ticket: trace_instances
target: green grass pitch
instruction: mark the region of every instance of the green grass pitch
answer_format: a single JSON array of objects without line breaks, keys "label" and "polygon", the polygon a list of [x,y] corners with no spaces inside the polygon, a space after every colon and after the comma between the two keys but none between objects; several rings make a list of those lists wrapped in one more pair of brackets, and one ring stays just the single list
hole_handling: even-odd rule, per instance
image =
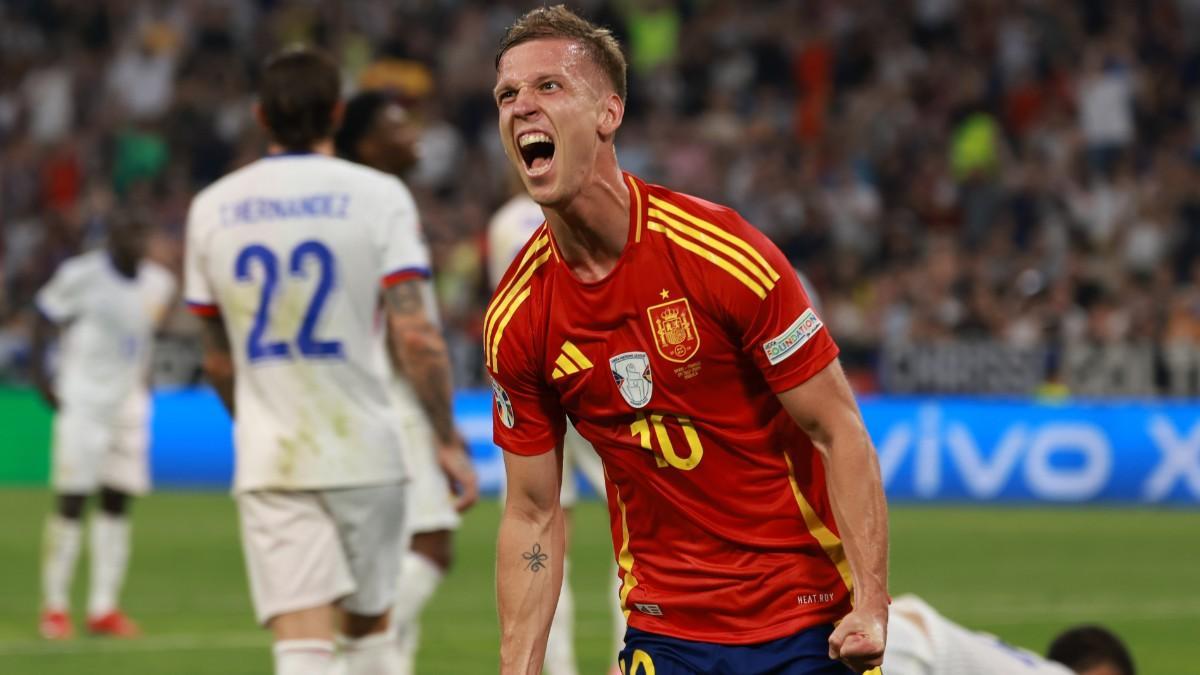
[{"label": "green grass pitch", "polygon": [[[1085,620],[1105,623],[1120,632],[1132,646],[1142,674],[1200,673],[1200,513],[1184,511],[1081,509],[918,508],[899,505],[892,510],[892,592],[916,592],[963,624],[998,634],[1010,642],[1040,651],[1059,628]],[[138,641],[118,642],[81,637],[69,643],[49,644],[36,638],[40,522],[51,499],[42,491],[0,490],[4,526],[0,541],[0,672],[16,675],[262,674],[270,672],[267,635],[254,626],[250,611],[231,500],[224,494],[162,493],[137,503],[133,563],[124,598],[129,612],[142,623],[147,635]],[[496,673],[497,626],[492,587],[497,504],[489,500],[469,514],[458,540],[458,563],[426,611],[418,673],[438,675]],[[577,649],[583,675],[602,675],[609,660],[606,593],[612,592],[604,510],[595,502],[579,507],[572,565],[577,607]],[[87,563],[83,560],[76,580],[76,606],[81,606]]]}]

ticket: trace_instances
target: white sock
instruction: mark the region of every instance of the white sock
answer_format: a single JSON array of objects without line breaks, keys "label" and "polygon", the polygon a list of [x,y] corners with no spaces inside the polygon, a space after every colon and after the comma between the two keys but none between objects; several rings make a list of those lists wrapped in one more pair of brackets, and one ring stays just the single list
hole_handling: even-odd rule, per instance
[{"label": "white sock", "polygon": [[441,582],[444,574],[440,568],[425,556],[409,550],[404,553],[402,557],[396,598],[390,618],[396,637],[396,642],[402,666],[397,675],[411,675],[414,671],[420,629],[419,616]]},{"label": "white sock", "polygon": [[345,664],[345,675],[394,675],[400,672],[403,665],[393,637],[388,633],[375,633],[359,638],[345,638],[342,643],[342,654]]},{"label": "white sock", "polygon": [[113,515],[100,511],[91,517],[90,530],[90,558],[91,576],[89,588],[88,617],[101,617],[117,609],[119,596],[128,565],[130,550],[130,523],[127,517]]},{"label": "white sock", "polygon": [[332,641],[319,639],[294,639],[275,642],[273,648],[275,667],[275,675],[328,675],[334,657],[334,645]]},{"label": "white sock", "polygon": [[47,518],[44,531],[42,569],[43,603],[45,609],[53,611],[67,611],[69,604],[69,592],[80,550],[82,531],[81,521],[66,518],[53,514]]},{"label": "white sock", "polygon": [[563,580],[559,598],[550,630],[544,664],[544,670],[547,675],[578,675],[574,651],[574,608],[573,597],[569,583],[569,561],[564,559]]}]

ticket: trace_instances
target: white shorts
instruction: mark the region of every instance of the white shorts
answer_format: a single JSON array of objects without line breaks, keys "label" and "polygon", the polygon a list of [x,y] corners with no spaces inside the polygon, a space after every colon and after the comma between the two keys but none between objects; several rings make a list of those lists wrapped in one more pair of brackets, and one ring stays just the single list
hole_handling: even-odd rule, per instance
[{"label": "white shorts", "polygon": [[143,495],[149,491],[150,481],[148,457],[150,404],[147,396],[136,396],[124,405],[115,416],[63,405],[54,417],[53,436],[52,486],[59,494],[93,494],[100,486],[110,487],[132,495]]},{"label": "white shorts", "polygon": [[385,615],[394,602],[399,561],[397,552],[402,534],[406,490],[403,484],[380,485],[316,491],[250,491],[236,495],[249,583],[256,617],[262,625],[281,614],[335,603],[348,612],[368,616]]},{"label": "white shorts", "polygon": [[560,495],[560,503],[565,509],[574,506],[578,500],[578,490],[574,474],[577,467],[588,482],[601,499],[606,498],[602,460],[588,441],[582,438],[568,420],[564,437],[563,480]]},{"label": "white shorts", "polygon": [[404,416],[403,423],[405,464],[409,472],[410,481],[407,486],[406,531],[407,535],[444,530],[457,530],[462,520],[454,507],[454,498],[448,478],[437,462],[433,427],[421,413]]}]

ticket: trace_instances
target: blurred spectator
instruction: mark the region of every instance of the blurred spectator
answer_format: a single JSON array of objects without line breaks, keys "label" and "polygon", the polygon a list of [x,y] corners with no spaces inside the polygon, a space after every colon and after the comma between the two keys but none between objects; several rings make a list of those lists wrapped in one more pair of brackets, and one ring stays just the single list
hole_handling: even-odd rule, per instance
[{"label": "blurred spectator", "polygon": [[[1070,382],[1067,351],[1109,345],[1157,344],[1163,390],[1200,395],[1200,235],[1200,5],[1191,0],[1133,2],[906,0],[787,0],[765,4],[725,0],[587,0],[578,6],[621,35],[630,57],[632,98],[618,142],[623,166],[651,181],[682,185],[698,196],[735,207],[775,240],[815,287],[857,385],[869,387],[886,350],[957,343],[1047,352],[1047,376],[1059,388]],[[176,267],[186,203],[194,191],[262,152],[263,140],[251,115],[255,65],[268,52],[291,41],[316,41],[341,57],[348,83],[393,91],[424,124],[420,162],[411,179],[439,267],[437,284],[462,383],[478,384],[479,315],[484,305],[482,218],[507,198],[507,174],[495,133],[493,47],[503,28],[532,2],[235,2],[231,0],[134,0],[122,3],[12,2],[0,6],[0,373],[18,377],[30,296],[63,257],[99,238],[116,200],[137,200],[161,219],[153,255]]]}]

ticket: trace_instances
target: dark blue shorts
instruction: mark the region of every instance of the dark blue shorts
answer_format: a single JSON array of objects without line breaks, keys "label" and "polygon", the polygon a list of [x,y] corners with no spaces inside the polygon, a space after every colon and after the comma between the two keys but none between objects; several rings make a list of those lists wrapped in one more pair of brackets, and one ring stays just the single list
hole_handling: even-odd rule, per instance
[{"label": "dark blue shorts", "polygon": [[723,645],[672,638],[631,628],[627,629],[624,648],[619,654],[619,663],[624,675],[855,675],[846,665],[828,658],[828,639],[833,629],[833,625],[822,625],[786,637],[763,643],[747,645]]}]

